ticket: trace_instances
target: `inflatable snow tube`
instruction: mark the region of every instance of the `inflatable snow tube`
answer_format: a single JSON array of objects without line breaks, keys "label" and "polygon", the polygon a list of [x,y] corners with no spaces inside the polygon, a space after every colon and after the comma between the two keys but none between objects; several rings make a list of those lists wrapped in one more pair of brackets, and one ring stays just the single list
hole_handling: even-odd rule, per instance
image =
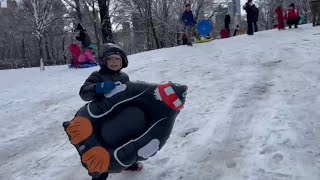
[{"label": "inflatable snow tube", "polygon": [[118,173],[128,167],[135,162],[147,160],[150,157],[155,155],[165,144],[171,133],[175,119],[184,105],[187,92],[187,86],[168,82],[157,84],[153,84],[142,82],[129,82],[125,84],[118,83],[116,88],[99,100],[95,100],[83,106],[76,114],[73,120],[64,122],[63,126],[71,142],[75,147],[80,155],[82,164],[88,171],[92,177],[96,177],[105,172],[114,173]]},{"label": "inflatable snow tube", "polygon": [[[77,66],[77,68],[87,68],[94,67],[98,65],[99,64],[93,63],[89,64],[82,64]],[[76,68],[74,65],[68,65],[69,68]]]},{"label": "inflatable snow tube", "polygon": [[212,30],[213,32],[213,27],[212,23],[208,20],[203,20],[199,22],[197,26],[197,31],[200,35],[205,36],[207,36]]}]

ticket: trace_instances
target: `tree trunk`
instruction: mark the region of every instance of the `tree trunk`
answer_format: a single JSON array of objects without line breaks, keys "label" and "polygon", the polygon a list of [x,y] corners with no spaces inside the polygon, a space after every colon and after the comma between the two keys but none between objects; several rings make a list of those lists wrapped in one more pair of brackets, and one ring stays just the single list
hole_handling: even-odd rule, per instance
[{"label": "tree trunk", "polygon": [[38,43],[40,58],[40,71],[44,71],[45,69],[44,62],[43,61],[43,57],[42,42],[42,37],[40,37],[42,36],[38,37]]},{"label": "tree trunk", "polygon": [[160,47],[159,40],[156,33],[156,29],[155,29],[152,17],[152,9],[151,9],[152,7],[151,0],[148,0],[147,12],[148,12],[149,28],[150,28],[155,41],[156,47],[158,50]]},{"label": "tree trunk", "polygon": [[81,24],[82,22],[82,18],[81,9],[80,0],[75,0],[76,7],[77,17],[80,22]]},{"label": "tree trunk", "polygon": [[102,34],[103,43],[114,43],[112,30],[110,17],[109,14],[109,1],[111,0],[98,0],[99,7],[100,11],[101,24]]},{"label": "tree trunk", "polygon": [[176,36],[177,39],[176,40],[177,45],[183,44],[179,41],[181,40],[180,36],[181,37],[180,29],[181,28],[177,27],[177,31]]},{"label": "tree trunk", "polygon": [[95,36],[97,44],[98,52],[100,52],[100,47],[101,41],[99,36],[98,27],[97,21],[98,19],[97,12],[95,8],[95,4],[94,0],[92,4],[93,10],[93,19],[94,17],[93,26],[94,26]]},{"label": "tree trunk", "polygon": [[26,44],[25,39],[25,32],[23,32],[22,39],[22,49],[23,53],[22,51],[23,57],[24,58],[22,59],[27,60],[26,46],[25,42]]},{"label": "tree trunk", "polygon": [[47,58],[50,62],[51,61],[50,52],[49,50],[48,39],[46,35],[44,35],[45,43],[45,47]]},{"label": "tree trunk", "polygon": [[56,63],[55,50],[53,44],[53,39],[51,35],[50,40],[51,53],[54,66]]},{"label": "tree trunk", "polygon": [[168,42],[170,42],[169,37],[169,32],[167,26],[169,16],[167,0],[164,0],[163,3],[163,9],[162,7],[163,15],[163,21],[161,26],[162,32],[162,36],[161,47],[166,47],[168,46]]},{"label": "tree trunk", "polygon": [[65,42],[66,36],[65,38],[65,33],[63,33],[62,38],[62,53],[64,62],[67,63],[66,53],[65,50],[66,52],[65,46]]},{"label": "tree trunk", "polygon": [[147,10],[149,6],[148,4],[149,0],[146,0],[145,2],[145,6],[146,10],[144,13],[145,15],[144,19],[145,18],[146,33],[147,39],[147,46],[146,46],[148,51],[151,50],[152,50],[151,34],[151,28],[149,18],[150,15],[148,10]]}]

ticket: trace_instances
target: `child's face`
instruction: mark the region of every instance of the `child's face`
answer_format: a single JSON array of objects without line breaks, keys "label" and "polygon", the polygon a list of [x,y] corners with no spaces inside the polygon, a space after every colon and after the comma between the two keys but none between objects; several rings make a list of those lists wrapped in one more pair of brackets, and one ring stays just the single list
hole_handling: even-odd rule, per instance
[{"label": "child's face", "polygon": [[106,56],[105,61],[108,69],[109,69],[113,71],[117,71],[121,69],[122,67],[122,59],[120,55],[111,55],[107,57]]}]

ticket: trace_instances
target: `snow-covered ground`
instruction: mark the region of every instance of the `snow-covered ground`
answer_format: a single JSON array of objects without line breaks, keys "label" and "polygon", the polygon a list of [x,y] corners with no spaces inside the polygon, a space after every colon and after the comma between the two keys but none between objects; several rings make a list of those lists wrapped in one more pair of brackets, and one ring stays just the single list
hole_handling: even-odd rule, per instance
[{"label": "snow-covered ground", "polygon": [[[168,80],[190,86],[185,109],[179,114],[170,138],[162,150],[155,156],[144,162],[146,168],[140,173],[128,172],[111,175],[111,180],[253,180],[320,180],[320,174],[320,53],[320,28],[312,28],[310,24],[296,29],[281,31],[274,30],[258,33],[251,37],[245,35],[203,44],[197,44],[192,47],[183,46],[141,53],[129,57],[129,66],[126,70],[132,80],[141,80],[157,83]],[[46,72],[39,72],[39,68],[0,71],[0,180],[89,180],[87,172],[80,163],[80,159],[75,149],[70,143],[61,125],[65,121],[71,119],[76,111],[85,103],[80,99],[78,92],[81,86],[90,73],[98,68],[80,69],[68,69],[65,65],[56,67],[47,67]]]}]

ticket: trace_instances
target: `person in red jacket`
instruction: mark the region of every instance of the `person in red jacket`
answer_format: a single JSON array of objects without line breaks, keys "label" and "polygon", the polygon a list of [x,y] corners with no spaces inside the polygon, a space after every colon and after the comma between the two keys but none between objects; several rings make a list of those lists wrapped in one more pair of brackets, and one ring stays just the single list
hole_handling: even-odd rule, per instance
[{"label": "person in red jacket", "polygon": [[71,62],[71,66],[72,65],[76,67],[80,64],[79,63],[78,60],[81,53],[81,51],[80,47],[77,43],[73,42],[69,47],[69,50],[72,58]]},{"label": "person in red jacket", "polygon": [[289,28],[291,28],[293,24],[294,26],[295,24],[295,28],[298,28],[298,24],[299,24],[300,17],[298,9],[295,8],[295,4],[293,3],[291,3],[286,13],[287,25],[288,23]]},{"label": "person in red jacket", "polygon": [[277,16],[278,24],[277,26],[279,30],[283,30],[285,29],[284,24],[284,19],[282,6],[278,6],[275,10]]}]

